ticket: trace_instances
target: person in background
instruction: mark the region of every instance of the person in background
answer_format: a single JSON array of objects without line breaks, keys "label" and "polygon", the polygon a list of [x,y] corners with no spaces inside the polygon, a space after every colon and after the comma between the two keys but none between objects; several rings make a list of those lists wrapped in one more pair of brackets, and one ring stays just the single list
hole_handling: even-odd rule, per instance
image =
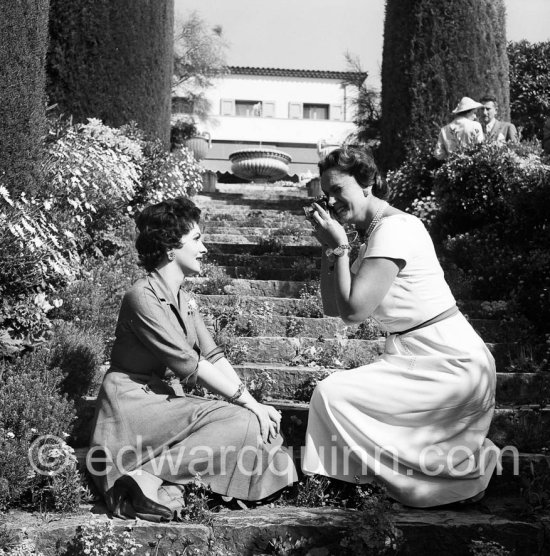
[{"label": "person in background", "polygon": [[480,109],[481,115],[481,122],[486,141],[502,143],[507,142],[518,142],[518,134],[515,125],[509,122],[501,121],[496,119],[496,115],[498,111],[498,105],[496,97],[489,95],[485,95],[480,101],[482,105]]},{"label": "person in background", "polygon": [[463,97],[453,111],[454,117],[452,121],[440,130],[436,146],[434,152],[434,156],[439,160],[445,160],[451,152],[457,150],[460,146],[464,147],[483,142],[484,136],[481,124],[476,121],[477,117],[477,109],[483,105],[468,97]]}]

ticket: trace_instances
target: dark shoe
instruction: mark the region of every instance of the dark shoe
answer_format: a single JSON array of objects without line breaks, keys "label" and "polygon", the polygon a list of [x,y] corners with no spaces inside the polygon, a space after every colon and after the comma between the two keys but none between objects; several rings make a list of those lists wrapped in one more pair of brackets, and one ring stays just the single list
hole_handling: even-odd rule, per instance
[{"label": "dark shoe", "polygon": [[170,521],[172,517],[172,511],[165,506],[146,497],[143,493],[137,482],[129,475],[124,475],[115,482],[112,491],[112,495],[113,515],[125,518],[133,518],[137,517],[145,520],[158,522],[162,520]]}]

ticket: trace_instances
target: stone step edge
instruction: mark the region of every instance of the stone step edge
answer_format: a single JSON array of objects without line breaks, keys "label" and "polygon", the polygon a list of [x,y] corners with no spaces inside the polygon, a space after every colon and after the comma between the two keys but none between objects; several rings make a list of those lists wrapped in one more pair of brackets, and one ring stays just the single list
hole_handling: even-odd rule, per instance
[{"label": "stone step edge", "polygon": [[[550,415],[550,406],[544,406],[540,404],[497,404],[495,411],[495,414],[500,413],[512,413],[515,411],[539,411],[546,415]],[[272,406],[276,409],[284,411],[307,412],[309,409],[309,402],[299,402],[294,400],[280,399],[269,399],[262,402],[268,405]],[[91,406],[95,406],[97,396],[82,396],[80,399],[84,405]]]},{"label": "stone step edge", "polygon": [[[133,536],[145,549],[153,541],[162,555],[174,551],[171,539],[183,538],[191,540],[193,548],[208,554],[211,540],[216,538],[221,554],[238,554],[242,556],[265,554],[271,539],[288,535],[295,541],[303,537],[311,542],[312,554],[336,554],[339,549],[340,539],[361,526],[362,514],[354,510],[329,507],[315,508],[289,506],[285,507],[268,507],[238,511],[223,510],[214,515],[211,526],[188,523],[151,523],[140,520],[128,521],[117,519],[111,521],[116,533],[121,533],[131,527]],[[395,524],[403,533],[405,554],[445,554],[452,556],[465,553],[464,547],[471,541],[486,538],[499,541],[511,550],[521,542],[519,556],[547,553],[548,538],[544,533],[548,520],[505,517],[494,511],[484,511],[474,507],[467,510],[453,508],[421,510],[399,506],[394,513]],[[37,543],[37,548],[53,554],[57,538],[62,546],[74,536],[76,527],[93,517],[101,523],[107,523],[109,518],[105,512],[95,514],[101,507],[88,505],[82,506],[80,514],[63,517],[45,525],[37,515],[31,517],[20,512],[10,517],[14,529],[26,533],[28,537]]]}]

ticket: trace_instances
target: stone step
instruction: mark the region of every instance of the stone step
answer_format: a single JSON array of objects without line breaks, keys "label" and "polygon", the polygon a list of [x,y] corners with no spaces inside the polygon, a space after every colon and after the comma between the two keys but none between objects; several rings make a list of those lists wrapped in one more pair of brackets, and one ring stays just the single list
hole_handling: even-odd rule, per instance
[{"label": "stone step", "polygon": [[[384,347],[384,337],[377,340],[319,338],[310,338],[300,335],[300,337],[266,337],[262,336],[233,338],[226,348],[227,357],[234,363],[238,364],[242,361],[260,363],[264,362],[289,364],[291,362],[298,364],[306,364],[310,362],[329,368],[339,367],[346,368],[352,368],[368,364],[382,354]],[[487,342],[486,344],[495,359],[497,369],[503,369],[510,363],[510,358],[519,355],[522,346],[508,343],[493,343]]]},{"label": "stone step", "polygon": [[278,250],[280,244],[286,247],[297,246],[315,246],[319,252],[319,243],[315,238],[308,234],[284,235],[270,235],[266,233],[261,234],[251,233],[240,233],[232,234],[223,230],[218,233],[205,232],[203,239],[207,247],[213,244],[232,244],[231,247],[235,245],[261,245],[270,242],[275,245],[275,243]]},{"label": "stone step", "polygon": [[[255,296],[268,297],[291,298],[299,298],[301,294],[307,286],[307,282],[286,280],[261,280],[239,279],[233,279],[229,285],[225,287],[225,293],[229,295],[240,296]],[[199,277],[189,279],[189,282],[199,284],[207,280],[207,278]]]},{"label": "stone step", "polygon": [[251,279],[266,280],[270,279],[277,280],[319,280],[320,270],[306,266],[301,266],[297,265],[293,268],[274,268],[272,269],[260,266],[247,265],[245,266],[220,266],[218,267],[230,277],[236,279]]},{"label": "stone step", "polygon": [[257,204],[253,202],[236,205],[235,204],[202,206],[198,205],[202,212],[201,217],[205,220],[222,220],[227,221],[251,218],[265,218],[269,219],[280,220],[285,217],[300,217],[305,220],[303,207],[308,205],[308,200],[282,200],[274,202]]},{"label": "stone step", "polygon": [[[342,369],[325,369],[318,366],[291,366],[280,364],[252,363],[243,363],[235,366],[235,370],[247,384],[250,390],[254,392],[256,397],[269,400],[290,399],[309,401],[314,385],[320,380],[332,372],[338,372]],[[496,401],[503,407],[510,404],[543,404],[550,394],[550,373],[515,373],[497,372]]]},{"label": "stone step", "polygon": [[195,294],[199,307],[203,313],[227,307],[229,309],[237,307],[244,312],[254,312],[263,311],[267,305],[272,313],[285,316],[312,317],[323,317],[319,300],[314,296],[307,296],[300,298],[298,293],[298,297],[289,297],[262,295],[236,295],[232,294],[222,295]]},{"label": "stone step", "polygon": [[[340,318],[328,317],[320,318],[285,316],[272,313],[269,305],[264,304],[262,308],[255,313],[244,314],[236,316],[235,329],[235,337],[262,335],[270,334],[274,336],[289,337],[304,336],[318,338],[333,338],[337,335],[343,337],[356,338],[361,332],[358,325],[348,327]],[[361,337],[365,339],[373,339],[384,336],[374,321],[369,321],[369,327]],[[235,309],[230,308],[205,316],[206,325],[213,324],[213,319],[230,315]]]},{"label": "stone step", "polygon": [[[267,554],[292,554],[289,550],[274,552],[272,540],[280,538],[279,548],[286,539],[288,546],[299,546],[300,539],[306,546],[299,554],[323,556],[342,554],[341,540],[361,530],[366,520],[363,514],[355,510],[330,507],[313,508],[289,506],[266,506],[251,510],[233,511],[225,509],[213,514],[211,524],[177,523],[154,523],[138,520],[130,522],[119,519],[110,520],[103,505],[82,505],[79,514],[64,515],[45,521],[41,515],[18,511],[8,514],[6,526],[35,542],[36,548],[46,556],[53,556],[65,548],[74,535],[78,525],[87,524],[94,518],[99,524],[111,523],[116,535],[127,534],[142,546],[137,554],[160,554],[187,553],[188,547],[196,554],[222,554],[226,556],[259,556]],[[392,509],[393,521],[402,534],[402,545],[398,553],[404,556],[438,555],[463,556],[471,554],[472,541],[497,542],[516,556],[531,556],[535,554],[547,554],[550,550],[546,519],[527,514],[525,501],[516,494],[504,496],[488,494],[481,503],[467,507],[451,506],[424,510],[404,507],[396,503]],[[355,554],[367,554],[367,548],[358,548]],[[498,554],[494,551],[483,554]]]},{"label": "stone step", "polygon": [[301,268],[308,267],[320,269],[321,264],[321,260],[320,256],[304,258],[300,258],[290,255],[281,255],[273,256],[273,254],[259,255],[254,255],[246,253],[217,252],[211,253],[210,251],[207,255],[207,261],[214,263],[220,266],[250,266],[277,269],[290,270],[297,267]]},{"label": "stone step", "polygon": [[202,226],[203,232],[207,232],[220,233],[228,231],[232,233],[262,234],[267,232],[274,233],[278,233],[282,228],[302,230],[304,234],[311,233],[313,229],[310,223],[302,217],[294,216],[291,218],[281,218],[267,222],[255,222],[251,219],[242,221],[206,220],[202,221]]},{"label": "stone step", "polygon": [[[539,404],[532,404],[502,403],[498,402],[495,411],[488,436],[492,440],[501,448],[508,447],[507,451],[514,453],[514,451],[545,454],[547,457],[550,452],[550,408]],[[304,445],[305,434],[307,426],[309,402],[284,399],[267,399],[263,401],[281,411],[282,415],[281,430],[287,444],[295,450]],[[79,437],[75,444],[79,447],[85,445],[91,432],[90,428],[93,421],[93,413],[96,402],[96,396],[87,396],[82,398],[81,415],[86,417],[83,422]],[[314,375],[314,371],[308,370],[310,380],[305,381],[299,385],[303,394],[311,395],[317,378],[322,378],[323,374]],[[252,367],[249,363],[239,367],[241,373],[246,377]],[[252,392],[257,396],[258,383],[254,384],[249,383]],[[291,373],[283,371],[287,378]]]},{"label": "stone step", "polygon": [[207,247],[210,254],[226,253],[256,255],[264,255],[268,253],[279,255],[290,256],[294,257],[298,259],[305,257],[320,257],[320,247],[318,243],[309,245],[280,245],[278,244],[274,246],[269,244],[264,245],[236,244],[227,244],[223,243],[209,242]]},{"label": "stone step", "polygon": [[[283,235],[296,235],[304,237],[311,237],[312,228],[307,225],[290,224],[281,223],[281,225],[272,227],[244,226],[237,222],[231,222],[223,223],[219,221],[203,222],[202,231],[204,235],[219,235],[223,234],[227,235],[261,237],[270,237]],[[221,226],[218,224],[225,224]]]},{"label": "stone step", "polygon": [[[288,305],[284,302],[286,298],[266,298],[249,296],[238,298],[234,296],[217,296],[213,302],[207,301],[208,296],[200,296],[199,304],[203,311],[212,316],[239,311],[243,313],[237,320],[240,325],[245,324],[250,318],[255,319],[258,315],[269,316],[272,335],[283,336],[333,337],[336,333],[350,338],[357,337],[359,325],[347,325],[340,319],[336,317],[325,317],[320,315],[320,305],[314,309],[316,317],[299,316],[308,310],[305,300],[302,308],[297,308],[296,300],[288,298]],[[486,342],[495,343],[506,343],[513,337],[504,331],[501,323],[497,320],[479,319],[470,319],[471,325]],[[264,269],[266,273],[270,272],[274,275],[287,276],[292,277],[298,274],[313,273],[311,269],[306,270],[294,269],[275,269]],[[385,336],[383,329],[372,319],[367,319],[361,329],[367,329],[370,336],[376,331],[378,336]],[[254,270],[248,267],[221,267],[229,276],[249,274]],[[261,268],[253,271],[261,275]],[[278,304],[272,300],[284,301]],[[241,336],[237,330],[236,335]],[[365,338],[364,334],[360,337]]]},{"label": "stone step", "polygon": [[273,183],[245,183],[239,184],[217,183],[215,192],[209,193],[201,193],[200,196],[208,197],[213,200],[226,199],[236,197],[243,197],[247,199],[258,199],[262,202],[271,197],[280,195],[284,197],[286,196],[293,197],[307,197],[307,186],[296,183],[281,184]]},{"label": "stone step", "polygon": [[251,212],[245,212],[235,215],[221,212],[214,215],[205,214],[201,221],[203,228],[216,229],[232,227],[240,230],[250,228],[268,229],[277,230],[284,228],[300,228],[311,232],[311,224],[304,218],[303,214],[296,214],[279,212],[268,216]]}]

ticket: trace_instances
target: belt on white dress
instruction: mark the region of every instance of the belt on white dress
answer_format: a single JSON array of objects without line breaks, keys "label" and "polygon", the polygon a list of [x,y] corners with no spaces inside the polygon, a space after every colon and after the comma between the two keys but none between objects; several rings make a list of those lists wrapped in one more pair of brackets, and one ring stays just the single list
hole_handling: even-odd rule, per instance
[{"label": "belt on white dress", "polygon": [[439,314],[434,317],[415,326],[403,331],[397,332],[392,333],[396,335],[401,335],[420,329],[439,322],[457,314],[459,311],[458,307],[455,305]]}]

